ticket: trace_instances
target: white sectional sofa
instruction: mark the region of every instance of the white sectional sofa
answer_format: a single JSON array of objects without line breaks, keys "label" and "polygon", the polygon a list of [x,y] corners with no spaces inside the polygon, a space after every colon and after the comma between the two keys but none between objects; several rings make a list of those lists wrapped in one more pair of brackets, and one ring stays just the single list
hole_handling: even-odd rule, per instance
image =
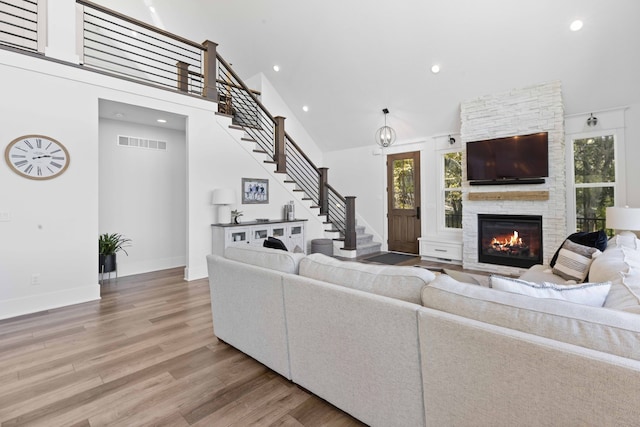
[{"label": "white sectional sofa", "polygon": [[[221,339],[370,426],[530,426],[638,425],[640,419],[640,302],[636,299],[640,280],[634,268],[637,240],[614,241],[591,266],[590,279],[612,281],[609,306],[593,307],[558,300],[535,298],[459,282],[446,275],[436,275],[423,268],[370,265],[339,261],[320,254],[304,255],[263,248],[228,248],[224,256],[208,256],[214,332]],[[535,274],[549,274],[541,269]]]}]

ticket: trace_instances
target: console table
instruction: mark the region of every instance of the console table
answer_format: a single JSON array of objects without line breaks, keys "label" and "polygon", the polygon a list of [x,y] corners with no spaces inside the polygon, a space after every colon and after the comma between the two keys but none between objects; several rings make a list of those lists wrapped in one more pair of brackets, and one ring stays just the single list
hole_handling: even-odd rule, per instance
[{"label": "console table", "polygon": [[231,245],[249,244],[262,246],[264,241],[268,237],[274,237],[280,239],[285,245],[289,251],[293,251],[297,246],[306,253],[306,246],[304,229],[306,220],[270,220],[268,221],[255,221],[238,224],[212,224],[212,253],[220,256],[224,255],[224,249]]}]

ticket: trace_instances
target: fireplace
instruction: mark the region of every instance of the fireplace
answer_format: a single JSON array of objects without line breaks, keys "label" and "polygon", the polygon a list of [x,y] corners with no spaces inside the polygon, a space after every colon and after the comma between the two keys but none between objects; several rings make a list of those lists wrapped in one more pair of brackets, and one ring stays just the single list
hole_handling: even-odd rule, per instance
[{"label": "fireplace", "polygon": [[542,264],[543,260],[542,247],[542,217],[526,215],[504,215],[478,214],[478,262],[516,267],[528,268],[536,264]]}]

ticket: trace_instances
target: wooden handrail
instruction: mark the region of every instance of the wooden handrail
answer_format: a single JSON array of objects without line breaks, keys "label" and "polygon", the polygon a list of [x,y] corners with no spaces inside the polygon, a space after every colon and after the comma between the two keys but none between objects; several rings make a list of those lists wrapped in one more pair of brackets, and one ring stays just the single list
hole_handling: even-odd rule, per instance
[{"label": "wooden handrail", "polygon": [[[223,81],[225,80],[216,79],[216,82],[222,84],[226,86],[232,87],[236,89],[240,89],[244,90],[246,89],[241,86],[239,86],[231,82]],[[249,89],[249,91],[258,96],[260,96],[261,92],[254,89]]]},{"label": "wooden handrail", "polygon": [[76,3],[87,6],[122,20],[141,27],[148,30],[162,35],[180,42],[202,50],[203,46],[200,44],[187,39],[143,22],[127,16],[108,8],[86,0],[76,0]]},{"label": "wooden handrail", "polygon": [[252,99],[260,108],[273,123],[275,123],[275,119],[270,113],[246,85],[243,81],[235,72],[227,62],[217,53],[216,57],[219,62],[223,64],[227,71],[239,82],[241,89],[248,93]]}]

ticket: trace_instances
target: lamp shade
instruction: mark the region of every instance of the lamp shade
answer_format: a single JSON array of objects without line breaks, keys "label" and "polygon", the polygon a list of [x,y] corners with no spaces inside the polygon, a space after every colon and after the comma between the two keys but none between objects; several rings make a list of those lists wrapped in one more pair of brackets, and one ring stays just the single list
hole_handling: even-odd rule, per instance
[{"label": "lamp shade", "polygon": [[619,230],[640,230],[640,208],[618,207],[606,207],[606,224],[607,228]]},{"label": "lamp shade", "polygon": [[222,189],[214,189],[212,193],[212,202],[210,202],[214,205],[227,205],[235,203],[235,194],[234,190],[221,188]]}]

